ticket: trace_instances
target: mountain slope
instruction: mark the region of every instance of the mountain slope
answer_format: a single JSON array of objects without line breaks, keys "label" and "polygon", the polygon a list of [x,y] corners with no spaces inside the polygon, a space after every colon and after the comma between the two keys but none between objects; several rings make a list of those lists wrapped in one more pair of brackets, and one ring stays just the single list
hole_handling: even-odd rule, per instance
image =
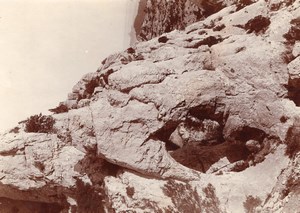
[{"label": "mountain slope", "polygon": [[74,87],[67,100],[54,109],[52,117],[37,116],[23,122],[16,128],[0,136],[0,193],[2,209],[8,212],[16,208],[21,212],[30,212],[48,208],[53,212],[249,212],[296,212],[299,208],[299,128],[300,117],[298,89],[299,85],[299,25],[300,1],[281,2],[260,0],[241,8],[236,3],[181,31],[176,30],[145,42],[141,42],[123,52],[112,55],[103,61],[98,71],[85,75]]}]

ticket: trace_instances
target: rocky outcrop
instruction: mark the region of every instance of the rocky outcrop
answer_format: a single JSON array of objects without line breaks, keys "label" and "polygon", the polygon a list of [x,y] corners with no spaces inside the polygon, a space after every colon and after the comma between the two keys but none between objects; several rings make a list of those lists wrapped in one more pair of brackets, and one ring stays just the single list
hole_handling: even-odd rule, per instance
[{"label": "rocky outcrop", "polygon": [[[181,31],[176,30],[145,42],[141,42],[123,52],[114,54],[105,59],[97,72],[86,74],[74,87],[67,100],[54,109],[53,119],[38,119],[32,132],[27,129],[28,121],[23,121],[15,129],[0,135],[0,208],[7,212],[27,212],[47,209],[51,212],[259,212],[294,212],[299,198],[299,119],[300,115],[298,97],[295,91],[298,87],[297,66],[299,55],[299,38],[295,24],[300,13],[300,1],[274,7],[279,2],[260,0],[256,2],[240,1]],[[257,24],[257,20],[264,20],[262,25]],[[43,126],[44,131],[38,131],[39,126]]]},{"label": "rocky outcrop", "polygon": [[175,29],[183,30],[186,26],[190,24],[200,20],[202,16],[200,7],[199,7],[191,0],[167,1],[169,0],[147,0],[145,1],[141,1],[139,7],[140,7],[139,12],[140,14],[137,15],[135,22],[135,29],[137,36],[137,40],[148,40],[152,38],[156,37],[166,32],[170,32]]},{"label": "rocky outcrop", "polygon": [[136,33],[137,40],[142,41],[148,40],[152,38],[156,37],[164,33],[170,32],[176,29],[179,30],[183,30],[189,25],[198,21],[202,20],[211,15],[221,10],[225,7],[235,4],[237,11],[255,2],[254,0],[227,0],[223,1],[217,0],[140,0],[139,4],[138,13],[135,20],[134,24],[134,28]]}]

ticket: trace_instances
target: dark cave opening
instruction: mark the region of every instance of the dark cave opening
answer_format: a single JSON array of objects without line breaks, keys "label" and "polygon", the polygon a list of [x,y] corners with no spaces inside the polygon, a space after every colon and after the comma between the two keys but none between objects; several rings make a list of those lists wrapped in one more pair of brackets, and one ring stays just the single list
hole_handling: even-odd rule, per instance
[{"label": "dark cave opening", "polygon": [[263,140],[266,136],[265,132],[259,129],[247,126],[244,126],[239,130],[233,133],[231,137],[238,141],[244,142],[244,143],[248,141],[249,140],[255,140],[260,142],[264,141]]},{"label": "dark cave opening", "polygon": [[175,130],[177,127],[179,123],[179,122],[172,121],[168,121],[163,127],[157,131],[152,135],[150,137],[155,140],[159,140],[165,142],[166,149],[167,151],[174,150],[178,149],[180,147],[170,141],[169,139],[171,135]]},{"label": "dark cave opening", "polygon": [[246,160],[250,153],[244,144],[240,142],[231,142],[227,141],[220,144],[209,146],[201,145],[194,143],[192,143],[187,146],[185,146],[170,153],[173,158],[178,162],[187,167],[201,172],[206,172],[214,163],[218,162],[221,158],[225,157],[232,163],[242,160]]}]

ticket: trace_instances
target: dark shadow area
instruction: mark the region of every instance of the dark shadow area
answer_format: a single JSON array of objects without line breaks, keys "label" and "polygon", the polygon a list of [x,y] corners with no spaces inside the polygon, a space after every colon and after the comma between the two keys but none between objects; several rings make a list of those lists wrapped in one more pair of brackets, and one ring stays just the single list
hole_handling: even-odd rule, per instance
[{"label": "dark shadow area", "polygon": [[116,177],[117,173],[120,171],[120,167],[105,160],[105,159],[98,157],[96,149],[92,149],[88,150],[86,156],[75,166],[75,170],[82,174],[86,174],[92,182],[92,185],[85,183],[79,179],[77,179],[76,186],[76,192],[77,207],[74,207],[76,213],[100,213],[105,212],[105,207],[109,209],[110,204],[106,201],[106,197],[104,187],[104,178],[107,176],[112,176]]},{"label": "dark shadow area", "polygon": [[178,146],[172,143],[171,143],[169,139],[171,135],[175,130],[177,127],[179,123],[180,122],[170,121],[169,121],[160,129],[151,135],[150,138],[154,140],[159,140],[165,142],[166,148],[168,151],[171,150],[175,150],[179,148]]},{"label": "dark shadow area", "polygon": [[288,94],[287,98],[291,100],[295,103],[296,106],[300,106],[300,88],[290,87],[288,87]]},{"label": "dark shadow area", "polygon": [[231,135],[231,137],[238,141],[244,142],[244,143],[248,141],[249,140],[255,140],[260,142],[264,141],[263,140],[266,136],[265,132],[259,129],[246,126],[245,126],[241,129],[235,132]]},{"label": "dark shadow area", "polygon": [[189,145],[183,147],[172,152],[171,155],[176,161],[187,167],[198,171],[205,172],[215,163],[219,161],[222,157],[227,157],[230,163],[233,163],[240,160],[246,160],[250,153],[244,144],[240,142],[230,142],[226,141],[226,142],[219,144],[211,146],[205,146],[194,143],[190,143]]},{"label": "dark shadow area", "polygon": [[295,156],[299,151],[300,153],[300,145],[299,141],[300,137],[300,126],[293,126],[291,127],[290,127],[287,133],[286,139],[285,139],[287,146],[286,151],[286,155],[287,155],[291,158]]},{"label": "dark shadow area", "polygon": [[3,213],[60,213],[63,209],[63,207],[58,204],[54,203],[36,202],[26,201],[20,200],[16,200],[0,197],[0,212]]}]

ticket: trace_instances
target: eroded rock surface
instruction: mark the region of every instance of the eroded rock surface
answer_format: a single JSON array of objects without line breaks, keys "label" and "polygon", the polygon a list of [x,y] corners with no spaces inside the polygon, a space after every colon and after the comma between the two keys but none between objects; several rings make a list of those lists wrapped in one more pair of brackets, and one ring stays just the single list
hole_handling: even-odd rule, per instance
[{"label": "eroded rock surface", "polygon": [[[227,2],[223,9],[181,31],[176,30],[145,42],[140,42],[124,51],[107,57],[96,72],[86,74],[74,87],[67,100],[52,110],[55,123],[51,131],[44,133],[26,133],[26,121],[0,136],[0,208],[7,212],[17,211],[22,212],[49,210],[49,212],[249,212],[295,212],[299,201],[299,135],[300,117],[298,88],[299,80],[299,41],[297,22],[300,12],[300,1],[293,1],[285,4],[275,1],[237,1]],[[258,24],[258,20],[263,20],[263,24]]]}]

